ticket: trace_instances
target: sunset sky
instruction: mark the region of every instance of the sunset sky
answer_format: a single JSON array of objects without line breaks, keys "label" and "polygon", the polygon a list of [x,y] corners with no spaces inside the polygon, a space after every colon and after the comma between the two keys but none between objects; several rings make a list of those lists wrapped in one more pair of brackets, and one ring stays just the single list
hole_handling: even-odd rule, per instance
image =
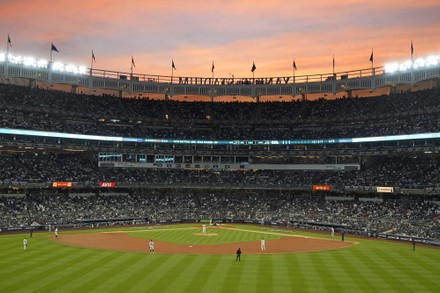
[{"label": "sunset sky", "polygon": [[335,71],[344,71],[371,67],[369,60],[372,48],[374,51],[374,66],[380,66],[389,61],[402,61],[410,58],[410,46],[413,39],[415,58],[440,53],[440,0],[383,0],[379,1],[341,0],[324,1],[302,0],[218,0],[128,0],[124,1],[106,0],[1,0],[0,34],[4,40],[0,52],[6,51],[8,33],[12,44],[10,53],[49,59],[51,41],[61,53],[54,53],[53,60],[90,67],[92,49],[96,57],[93,68],[129,72],[132,55],[135,61],[135,73],[171,75],[171,63],[173,59],[177,69],[173,76],[195,76],[211,77],[211,62],[215,62],[215,77],[251,77],[252,62],[256,65],[255,77],[282,76],[292,75],[292,62],[294,58],[297,68],[296,75],[332,72],[333,53],[335,57]]}]

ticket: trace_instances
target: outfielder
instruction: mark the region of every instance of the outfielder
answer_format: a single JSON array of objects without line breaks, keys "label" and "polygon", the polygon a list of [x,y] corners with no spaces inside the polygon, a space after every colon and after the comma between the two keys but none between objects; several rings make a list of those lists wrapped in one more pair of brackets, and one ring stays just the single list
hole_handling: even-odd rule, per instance
[{"label": "outfielder", "polygon": [[26,250],[27,246],[27,240],[25,237],[23,240],[23,249]]},{"label": "outfielder", "polygon": [[155,245],[153,241],[154,240],[150,240],[149,245],[149,249],[150,253],[154,253],[155,251],[155,247],[154,247]]},{"label": "outfielder", "polygon": [[260,242],[261,251],[263,251],[263,253],[266,249],[265,239],[263,237]]},{"label": "outfielder", "polygon": [[205,234],[206,234],[206,224],[203,224],[202,227],[202,233]]}]

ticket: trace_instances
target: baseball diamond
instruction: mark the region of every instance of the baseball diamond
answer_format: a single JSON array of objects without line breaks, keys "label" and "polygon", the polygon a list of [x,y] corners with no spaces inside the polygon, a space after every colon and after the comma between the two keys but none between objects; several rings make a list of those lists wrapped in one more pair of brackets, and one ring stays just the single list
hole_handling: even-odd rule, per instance
[{"label": "baseball diamond", "polygon": [[[29,241],[26,252],[21,246],[22,234],[0,234],[0,292],[247,292],[403,292],[436,292],[440,286],[439,250],[431,246],[419,245],[414,252],[410,243],[354,237],[347,234],[344,242],[328,233],[315,233],[277,227],[248,225],[228,225],[215,230],[216,236],[193,235],[201,226],[192,224],[179,224],[62,231],[58,239],[51,233],[37,231]],[[148,243],[152,238],[155,242],[156,254],[148,253]],[[263,235],[266,242],[266,252],[260,252],[260,240]],[[235,261],[235,252],[239,246],[242,252],[240,263]]]},{"label": "baseball diamond", "polygon": [[[146,251],[145,241],[138,237],[132,237],[133,232],[127,231],[107,232],[80,234],[71,234],[65,235],[58,241],[64,244],[87,248],[93,248],[114,250],[136,252],[141,252]],[[268,242],[268,247],[271,247],[264,253],[279,253],[302,252],[325,250],[341,248],[357,244],[356,242],[341,241],[332,239],[324,239],[316,237],[310,237],[294,235],[283,233],[265,232],[241,229],[236,229],[243,233],[251,233],[256,232],[261,235],[275,235],[279,237]],[[252,241],[216,244],[217,243],[203,244],[192,244],[176,243],[161,241],[156,241],[156,252],[163,253],[207,254],[230,254],[236,246],[240,246],[247,254],[253,254],[260,253],[260,247]],[[154,230],[137,230],[136,233],[155,232]],[[223,230],[233,228],[225,227],[219,227]],[[205,235],[193,233],[196,237]],[[166,231],[172,231],[176,229],[163,229]],[[57,240],[51,235],[50,240]]]},{"label": "baseball diamond", "polygon": [[[439,51],[440,1],[285,1],[153,1],[74,1],[2,1],[2,33],[6,51],[0,49],[0,293],[21,292],[173,293],[334,292],[440,292],[440,56]],[[90,68],[80,64],[89,55]]]}]

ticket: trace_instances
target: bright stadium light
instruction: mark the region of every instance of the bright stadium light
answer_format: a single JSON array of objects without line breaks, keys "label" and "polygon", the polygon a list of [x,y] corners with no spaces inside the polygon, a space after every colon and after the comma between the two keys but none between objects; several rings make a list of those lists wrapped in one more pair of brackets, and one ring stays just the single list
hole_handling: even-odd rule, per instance
[{"label": "bright stadium light", "polygon": [[65,71],[69,73],[77,73],[77,67],[75,65],[69,64],[70,65],[66,65],[64,68]]},{"label": "bright stadium light", "polygon": [[41,60],[37,60],[36,65],[37,68],[47,68],[48,66],[48,61],[43,59],[39,59]]},{"label": "bright stadium light", "polygon": [[52,65],[52,70],[55,71],[59,71],[63,72],[64,70],[64,65],[60,62],[54,62]]},{"label": "bright stadium light", "polygon": [[440,56],[429,56],[426,60],[426,65],[429,66],[437,66],[439,64],[440,60]]},{"label": "bright stadium light", "polygon": [[30,67],[36,67],[36,59],[32,57],[24,57],[23,60],[23,65]]},{"label": "bright stadium light", "polygon": [[385,72],[389,73],[393,73],[397,71],[399,67],[399,64],[397,63],[390,63],[385,65]]},{"label": "bright stadium light", "polygon": [[399,70],[401,71],[405,71],[410,69],[412,66],[412,61],[408,60],[409,61],[405,61],[405,62],[400,64],[399,66]]},{"label": "bright stadium light", "polygon": [[79,66],[78,69],[78,74],[86,74],[87,70],[88,69],[84,66]]},{"label": "bright stadium light", "polygon": [[8,60],[10,63],[17,64],[22,64],[22,57],[20,56],[8,55]]},{"label": "bright stadium light", "polygon": [[426,59],[420,58],[418,59],[416,59],[413,64],[413,68],[415,69],[423,67],[427,66],[426,65]]},{"label": "bright stadium light", "polygon": [[425,68],[433,66],[438,66],[440,62],[440,55],[433,55],[425,58],[419,58],[413,61],[414,60],[408,60],[402,63],[391,63],[385,64],[384,68],[386,73],[394,73],[399,71],[402,72],[407,71],[412,69],[416,69]]},{"label": "bright stadium light", "polygon": [[[49,69],[49,62],[44,59],[37,59],[33,57],[28,56],[22,57],[24,56],[17,56],[9,54],[0,53],[0,62],[7,62],[12,64],[23,65],[29,67]],[[64,64],[60,62],[56,62],[52,64],[50,69],[54,71],[65,72],[75,74],[86,74],[88,69],[84,66],[77,66],[72,64],[68,65]]]}]

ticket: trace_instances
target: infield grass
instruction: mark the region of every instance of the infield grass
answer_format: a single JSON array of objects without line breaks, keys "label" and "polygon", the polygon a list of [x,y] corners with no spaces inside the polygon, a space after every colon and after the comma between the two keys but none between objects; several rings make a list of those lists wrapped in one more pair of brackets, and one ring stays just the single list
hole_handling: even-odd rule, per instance
[{"label": "infield grass", "polygon": [[[210,292],[397,292],[440,292],[440,250],[419,246],[413,251],[409,243],[345,237],[358,242],[360,244],[340,249],[315,252],[304,252],[285,254],[269,254],[243,255],[241,262],[235,262],[235,255],[199,255],[134,253],[72,247],[48,240],[48,233],[34,233],[33,238],[29,238],[27,234],[10,234],[0,235],[0,292]],[[327,238],[329,235],[289,231],[282,231],[278,228],[242,225],[233,225],[243,231],[229,230],[212,230],[208,229],[208,233],[218,233],[215,237],[193,237],[194,230],[178,230],[192,225],[166,225],[149,227],[118,228],[117,230],[127,230],[133,237],[151,238],[163,241],[182,243],[220,243],[256,241],[261,238],[261,233],[267,231]],[[23,252],[22,239],[26,236],[28,240],[28,249]],[[64,233],[90,233],[98,230],[61,232],[61,238]],[[278,235],[265,234],[264,239],[277,239]]]}]

